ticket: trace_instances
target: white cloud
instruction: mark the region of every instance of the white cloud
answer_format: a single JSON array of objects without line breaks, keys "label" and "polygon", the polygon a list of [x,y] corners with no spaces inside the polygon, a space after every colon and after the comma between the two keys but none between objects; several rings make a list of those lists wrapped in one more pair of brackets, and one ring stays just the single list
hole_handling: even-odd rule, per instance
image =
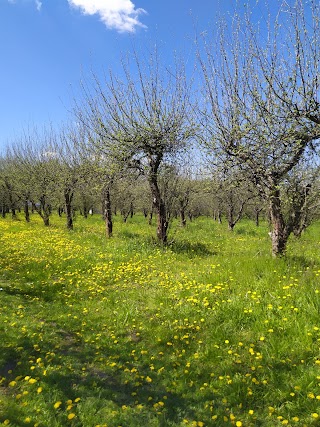
[{"label": "white cloud", "polygon": [[[40,11],[42,6],[42,1],[38,0],[34,0],[34,4],[35,4],[37,10]],[[17,2],[17,0],[8,0],[8,2],[12,4],[16,4]],[[24,2],[29,2],[29,3],[32,1],[28,0],[24,0]]]},{"label": "white cloud", "polygon": [[36,7],[38,11],[40,11],[42,6],[42,2],[39,0],[35,0]]},{"label": "white cloud", "polygon": [[147,28],[139,20],[139,15],[147,12],[143,9],[135,7],[131,0],[68,0],[69,4],[74,7],[78,7],[85,14],[91,15],[98,14],[103,23],[110,29],[115,29],[120,32],[135,32],[137,27]]}]

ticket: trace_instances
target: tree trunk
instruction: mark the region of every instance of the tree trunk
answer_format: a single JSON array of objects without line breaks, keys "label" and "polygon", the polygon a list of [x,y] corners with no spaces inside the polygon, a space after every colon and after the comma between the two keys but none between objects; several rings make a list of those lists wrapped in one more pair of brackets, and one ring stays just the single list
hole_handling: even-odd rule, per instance
[{"label": "tree trunk", "polygon": [[277,257],[282,256],[285,252],[288,238],[288,234],[285,228],[285,224],[281,210],[280,190],[276,188],[271,191],[269,208],[272,231],[271,235],[272,241],[272,256]]},{"label": "tree trunk", "polygon": [[26,222],[30,222],[30,218],[29,207],[28,200],[27,198],[24,202],[24,210],[25,218]]},{"label": "tree trunk", "polygon": [[180,216],[181,224],[184,228],[186,226],[186,222],[185,211],[184,209],[180,209]]},{"label": "tree trunk", "polygon": [[153,205],[152,205],[149,216],[148,224],[151,225],[152,225],[153,213]]},{"label": "tree trunk", "polygon": [[73,193],[70,189],[66,188],[64,192],[65,206],[66,211],[66,215],[67,223],[66,223],[68,231],[69,230],[73,230],[73,211],[72,207]]},{"label": "tree trunk", "polygon": [[2,218],[5,218],[6,216],[6,208],[5,204],[2,204],[1,214]]},{"label": "tree trunk", "polygon": [[231,201],[228,202],[230,203],[227,214],[228,228],[229,231],[233,232],[235,224],[234,217],[234,208],[231,199]]},{"label": "tree trunk", "polygon": [[102,193],[103,201],[102,199],[103,207],[103,215],[105,220],[106,230],[106,235],[108,238],[112,237],[113,226],[112,219],[111,199],[110,194],[110,188],[107,186],[105,186]]},{"label": "tree trunk", "polygon": [[232,232],[234,231],[235,223],[233,222],[229,222],[228,220],[228,229],[231,233]]},{"label": "tree trunk", "polygon": [[258,228],[259,227],[259,223],[260,215],[261,210],[256,208],[255,211],[255,224]]},{"label": "tree trunk", "polygon": [[43,214],[43,221],[45,226],[48,227],[50,224],[50,218],[49,214],[45,211]]},{"label": "tree trunk", "polygon": [[150,187],[153,198],[154,205],[157,215],[157,237],[159,241],[164,245],[167,241],[167,233],[168,225],[166,213],[166,207],[164,202],[161,196],[156,174],[154,172],[149,178]]},{"label": "tree trunk", "polygon": [[184,228],[186,225],[186,220],[185,211],[186,207],[183,201],[184,200],[179,200],[180,208],[180,218],[181,224]]},{"label": "tree trunk", "polygon": [[51,212],[50,205],[46,203],[46,196],[44,195],[42,195],[39,200],[40,202],[40,206],[38,209],[34,202],[32,204],[38,214],[42,217],[44,224],[46,227],[50,225],[50,214]]}]

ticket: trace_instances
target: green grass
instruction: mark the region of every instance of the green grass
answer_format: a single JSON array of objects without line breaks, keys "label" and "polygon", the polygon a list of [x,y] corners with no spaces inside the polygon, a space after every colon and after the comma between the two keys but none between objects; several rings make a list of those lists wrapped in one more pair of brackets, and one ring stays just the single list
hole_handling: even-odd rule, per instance
[{"label": "green grass", "polygon": [[51,227],[45,228],[35,215],[29,225],[22,220],[0,219],[0,423],[11,426],[76,427],[241,426],[245,427],[320,426],[320,296],[319,289],[320,259],[319,255],[320,223],[311,226],[300,240],[290,239],[287,255],[279,260],[271,258],[271,244],[266,223],[257,228],[251,221],[242,221],[232,235],[224,224],[220,225],[208,218],[199,218],[184,229],[174,223],[168,248],[159,247],[154,240],[155,228],[146,224],[143,216],[136,216],[125,224],[116,216],[114,238],[107,240],[104,236],[104,225],[98,215],[85,219],[77,217],[74,231],[66,232],[63,220],[53,216]]}]

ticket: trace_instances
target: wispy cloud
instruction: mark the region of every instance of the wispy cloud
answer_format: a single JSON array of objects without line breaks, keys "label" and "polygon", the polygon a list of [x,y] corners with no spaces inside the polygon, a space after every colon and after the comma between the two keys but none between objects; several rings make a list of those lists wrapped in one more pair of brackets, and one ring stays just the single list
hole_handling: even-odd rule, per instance
[{"label": "wispy cloud", "polygon": [[[38,0],[24,0],[25,2],[32,3],[32,1],[35,5],[37,10],[40,11],[42,6],[42,1]],[[17,0],[8,0],[8,2],[12,4],[15,4],[19,1]]]},{"label": "wispy cloud", "polygon": [[83,14],[92,15],[97,14],[108,29],[116,29],[119,32],[135,32],[137,27],[146,28],[146,26],[140,22],[139,18],[141,14],[147,13],[144,9],[138,8],[135,7],[131,0],[68,0],[69,4],[74,7],[80,8]]},{"label": "wispy cloud", "polygon": [[39,0],[35,0],[36,7],[38,11],[40,11],[42,6],[42,2]]}]

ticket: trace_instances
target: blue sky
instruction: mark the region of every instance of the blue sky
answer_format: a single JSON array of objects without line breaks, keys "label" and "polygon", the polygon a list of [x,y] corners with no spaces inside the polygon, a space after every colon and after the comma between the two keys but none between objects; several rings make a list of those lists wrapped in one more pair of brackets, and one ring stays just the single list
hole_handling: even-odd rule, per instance
[{"label": "blue sky", "polygon": [[[216,24],[218,13],[233,12],[236,0],[69,0],[0,0],[0,65],[0,151],[22,133],[23,128],[40,125],[51,122],[55,125],[67,119],[73,96],[77,94],[80,80],[89,75],[91,69],[98,73],[108,69],[117,70],[121,55],[131,49],[133,44],[139,47],[151,45],[156,42],[161,44],[163,52],[171,53],[174,49],[181,51],[187,59],[192,49],[192,39],[195,21],[199,32],[209,29]],[[250,0],[254,5],[257,0]]]}]

